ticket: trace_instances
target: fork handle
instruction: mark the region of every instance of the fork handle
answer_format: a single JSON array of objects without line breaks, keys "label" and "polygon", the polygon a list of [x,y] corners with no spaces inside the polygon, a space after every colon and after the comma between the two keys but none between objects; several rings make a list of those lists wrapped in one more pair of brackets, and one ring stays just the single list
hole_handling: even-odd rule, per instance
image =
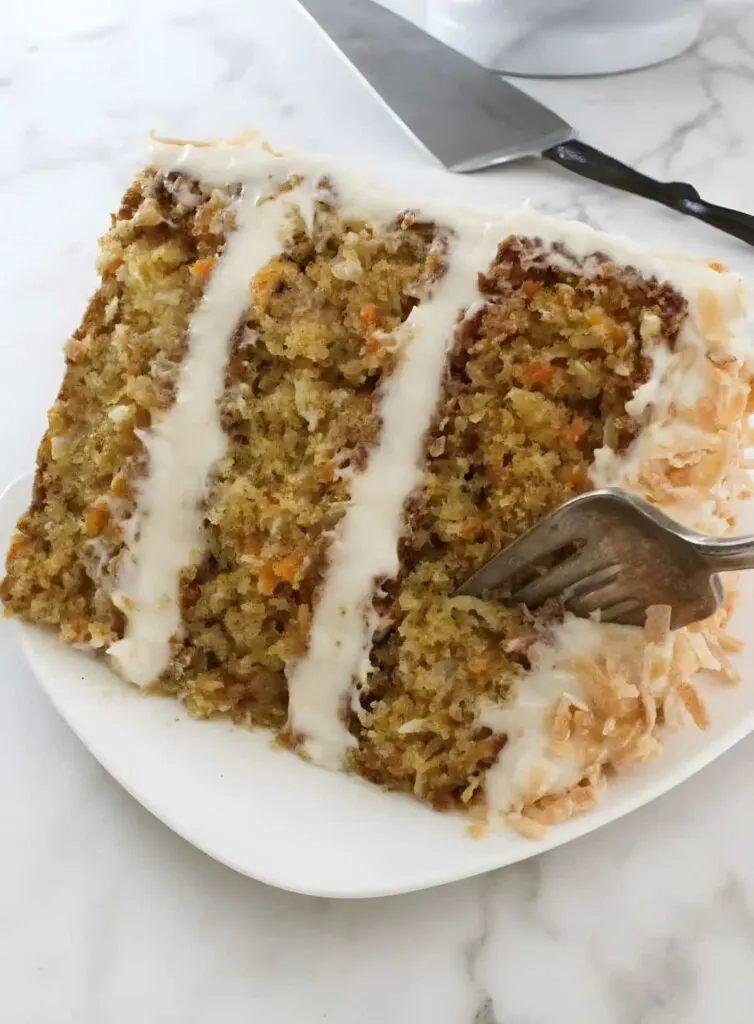
[{"label": "fork handle", "polygon": [[717,572],[731,571],[754,568],[754,534],[745,536],[721,539],[715,538],[707,538],[695,542],[698,551],[706,560],[711,571]]}]

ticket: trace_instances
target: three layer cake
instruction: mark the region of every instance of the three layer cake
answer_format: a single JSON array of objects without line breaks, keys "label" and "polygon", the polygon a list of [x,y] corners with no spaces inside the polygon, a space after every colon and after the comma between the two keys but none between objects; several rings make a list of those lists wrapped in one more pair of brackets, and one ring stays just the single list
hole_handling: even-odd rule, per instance
[{"label": "three layer cake", "polygon": [[524,210],[465,210],[381,191],[333,162],[239,146],[163,143],[127,192],[100,249],[101,284],[66,350],[66,374],[39,451],[33,499],[15,534],[1,591],[7,611],[100,655],[130,684],[179,697],[197,717],[229,713],[237,722],[274,729],[279,741],[320,765],[351,770],[388,789],[407,791],[437,807],[500,813],[525,833],[591,805],[608,772],[656,754],[663,728],[707,717],[692,680],[702,668],[732,679],[725,609],[709,622],[670,634],[668,609],[653,608],[643,630],[574,619],[555,603],[533,612],[497,594],[481,599],[454,596],[457,586],[497,551],[561,502],[594,485],[620,484],[688,525],[719,535],[730,530],[748,485],[742,457],[753,363],[742,280],[718,266],[651,254],[621,239]]}]

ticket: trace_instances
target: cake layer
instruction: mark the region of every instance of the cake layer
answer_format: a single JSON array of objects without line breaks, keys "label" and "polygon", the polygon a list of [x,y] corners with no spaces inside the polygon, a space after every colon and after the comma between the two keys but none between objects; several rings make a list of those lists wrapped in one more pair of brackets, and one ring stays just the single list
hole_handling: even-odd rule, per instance
[{"label": "cake layer", "polygon": [[741,279],[690,259],[654,256],[623,240],[526,211],[464,210],[376,189],[331,162],[231,146],[157,145],[152,168],[139,177],[104,243],[103,284],[70,347],[67,375],[40,453],[34,503],[19,525],[2,591],[8,609],[32,622],[57,626],[65,640],[104,649],[127,681],[179,695],[196,715],[227,713],[248,724],[274,727],[280,739],[320,765],[350,768],[383,787],[411,792],[435,806],[498,810],[524,832],[582,809],[595,798],[606,770],[654,755],[662,725],[689,715],[703,726],[705,713],[690,681],[705,666],[729,678],[723,610],[709,623],[670,635],[666,609],[653,609],[644,631],[575,621],[555,604],[533,612],[496,593],[479,600],[453,596],[461,581],[560,502],[596,484],[616,483],[637,491],[687,524],[718,534],[728,531],[748,482],[741,462],[752,367]]},{"label": "cake layer", "polygon": [[641,426],[626,413],[626,404],[650,374],[653,348],[674,347],[686,303],[670,285],[642,278],[634,269],[617,267],[596,253],[567,267],[563,254],[552,263],[546,247],[516,235],[503,242],[488,273],[478,283],[486,303],[457,331],[434,421],[425,441],[426,470],[423,485],[411,498],[402,545],[402,563],[392,602],[383,610],[393,627],[373,651],[373,668],[359,718],[367,730],[357,759],[362,769],[377,780],[430,797],[438,806],[453,803],[461,789],[469,800],[499,748],[500,738],[478,722],[479,699],[501,702],[510,697],[546,615],[539,612],[539,624],[517,607],[452,596],[458,587],[497,552],[564,501],[589,488],[589,470],[596,448],[625,451]]},{"label": "cake layer", "polygon": [[[395,328],[412,318],[412,309],[442,271],[441,252],[432,226],[401,217],[377,226],[341,213],[326,186],[319,186],[309,224],[297,212],[281,256],[271,260],[253,280],[250,304],[243,326],[235,335],[220,406],[226,449],[215,468],[204,507],[206,552],[197,567],[182,574],[183,637],[162,685],[182,694],[198,714],[222,707],[257,724],[284,726],[288,716],[287,672],[295,682],[297,661],[307,653],[313,608],[328,601],[327,570],[332,576],[347,542],[336,532],[373,446],[378,442],[384,413],[377,400],[401,361]],[[339,536],[334,555],[329,550],[334,536]]]},{"label": "cake layer", "polygon": [[65,346],[66,372],[58,398],[49,415],[49,426],[38,453],[33,502],[19,528],[8,558],[8,572],[1,589],[6,609],[36,624],[58,626],[63,640],[104,648],[123,634],[123,615],[112,599],[122,549],[141,482],[150,475],[149,457],[143,440],[152,420],[174,405],[179,368],[185,356],[188,324],[205,291],[210,267],[221,255],[234,221],[238,185],[204,186],[181,175],[149,169],[136,177],[101,244],[98,267],[102,279],[80,326]]}]

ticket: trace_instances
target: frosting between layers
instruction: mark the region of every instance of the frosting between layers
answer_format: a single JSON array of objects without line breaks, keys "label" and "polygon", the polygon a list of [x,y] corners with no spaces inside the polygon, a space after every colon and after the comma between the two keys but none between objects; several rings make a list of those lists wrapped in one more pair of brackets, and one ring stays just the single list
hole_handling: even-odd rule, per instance
[{"label": "frosting between layers", "polygon": [[127,551],[119,571],[114,601],[127,617],[126,636],[110,646],[108,653],[122,676],[141,687],[155,681],[168,666],[171,655],[171,638],[181,632],[179,597],[180,571],[197,562],[203,548],[201,504],[211,469],[226,449],[226,438],[220,423],[217,401],[223,391],[225,370],[232,336],[248,306],[250,280],[280,249],[279,231],[287,208],[297,197],[296,189],[273,201],[258,202],[265,197],[263,190],[246,189],[237,211],[237,228],[231,235],[201,303],[189,325],[187,354],[180,370],[174,405],[141,436],[149,458],[149,472],[140,489],[136,512],[128,524]]},{"label": "frosting between layers", "polygon": [[497,251],[498,235],[486,224],[479,232],[464,232],[450,241],[445,274],[434,283],[432,295],[420,302],[394,334],[401,348],[400,364],[386,385],[380,408],[382,427],[379,441],[370,454],[366,469],[353,479],[348,510],[332,550],[329,572],[315,611],[308,655],[294,667],[289,677],[290,728],[303,737],[303,750],[314,762],[337,769],[347,749],[356,743],[345,725],[345,712],[352,681],[368,649],[375,580],[394,577],[398,571],[398,542],[401,534],[404,502],[423,479],[420,467],[423,439],[438,400],[448,348],[452,342],[458,313],[472,304],[477,294],[477,268],[488,265]]}]

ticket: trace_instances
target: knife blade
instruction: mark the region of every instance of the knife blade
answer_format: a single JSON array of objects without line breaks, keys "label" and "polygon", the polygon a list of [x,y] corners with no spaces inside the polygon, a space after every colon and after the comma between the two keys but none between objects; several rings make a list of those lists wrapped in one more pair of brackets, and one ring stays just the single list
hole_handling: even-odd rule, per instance
[{"label": "knife blade", "polygon": [[563,119],[491,70],[484,68],[372,0],[298,0],[299,4],[401,126],[428,152],[452,171],[468,172],[530,156],[542,156],[581,176],[660,203],[754,245],[754,216],[704,201],[693,186],[684,182],[658,182],[576,138],[576,131]]},{"label": "knife blade", "polygon": [[299,0],[302,5],[382,101],[401,126],[451,170],[460,172],[475,170],[527,156],[538,156],[546,149],[575,137],[575,132],[567,122],[514,86],[380,5],[366,0]]}]

